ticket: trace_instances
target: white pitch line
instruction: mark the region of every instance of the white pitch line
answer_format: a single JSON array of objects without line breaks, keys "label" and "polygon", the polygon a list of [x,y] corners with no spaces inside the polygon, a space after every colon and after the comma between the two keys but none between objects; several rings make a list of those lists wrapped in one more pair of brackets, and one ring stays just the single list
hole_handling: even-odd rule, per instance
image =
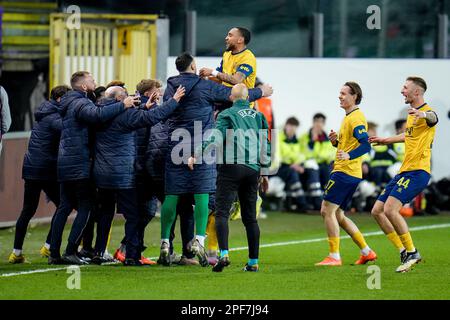
[{"label": "white pitch line", "polygon": [[[327,240],[327,238],[317,238],[313,239],[310,239],[280,242],[265,244],[260,245],[260,248],[291,245],[318,242]],[[68,268],[69,267],[40,269],[20,272],[10,273],[1,274],[0,277],[8,277],[38,273],[43,273],[47,272],[64,270]],[[418,231],[435,229],[450,228],[450,223],[445,224],[439,224],[424,226],[412,227],[408,229],[411,231]],[[382,235],[385,234],[381,231],[377,231],[362,234],[366,237]],[[245,246],[246,247],[241,247],[231,248],[230,251],[237,251],[246,250],[249,248]],[[351,236],[342,236],[341,239],[349,239]],[[155,259],[159,257],[152,257],[149,259]]]},{"label": "white pitch line", "polygon": [[43,273],[51,271],[55,271],[64,270],[68,267],[65,267],[61,268],[52,268],[33,270],[20,272],[1,274],[0,276],[3,277],[10,277],[20,275],[32,274],[37,273]]}]

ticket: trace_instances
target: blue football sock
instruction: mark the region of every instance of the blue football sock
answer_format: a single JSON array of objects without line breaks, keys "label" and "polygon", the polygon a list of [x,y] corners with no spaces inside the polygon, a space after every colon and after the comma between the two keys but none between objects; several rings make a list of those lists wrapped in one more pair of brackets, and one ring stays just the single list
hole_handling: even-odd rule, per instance
[{"label": "blue football sock", "polygon": [[220,250],[220,257],[228,256],[228,250]]},{"label": "blue football sock", "polygon": [[258,259],[249,259],[248,261],[248,265],[250,266],[257,265],[258,263]]}]

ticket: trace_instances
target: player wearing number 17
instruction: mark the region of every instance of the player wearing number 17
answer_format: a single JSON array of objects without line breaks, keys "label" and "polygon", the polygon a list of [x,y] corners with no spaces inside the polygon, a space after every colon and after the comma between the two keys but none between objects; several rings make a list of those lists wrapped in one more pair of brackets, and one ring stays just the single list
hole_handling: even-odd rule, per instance
[{"label": "player wearing number 17", "polygon": [[329,135],[330,142],[338,149],[333,170],[325,190],[321,208],[321,214],[324,220],[328,236],[329,250],[329,255],[322,261],[316,264],[318,266],[338,266],[342,265],[339,249],[339,234],[341,226],[348,233],[361,250],[361,256],[354,264],[360,265],[377,259],[376,253],[367,245],[362,234],[352,220],[345,216],[344,212],[348,207],[351,201],[352,197],[362,178],[362,163],[361,156],[370,151],[370,145],[368,141],[367,127],[367,123],[364,115],[359,108],[362,97],[362,91],[359,85],[354,82],[346,82],[340,91],[339,99],[341,108],[345,110],[346,115],[342,122],[339,132],[339,138],[333,129]]},{"label": "player wearing number 17", "polygon": [[408,77],[400,93],[405,97],[405,103],[410,105],[408,112],[406,132],[389,138],[373,137],[368,138],[370,142],[385,145],[400,142],[405,142],[405,156],[399,172],[387,185],[380,195],[372,210],[372,214],[388,238],[400,251],[401,264],[395,271],[400,272],[406,272],[422,260],[420,254],[415,248],[406,222],[399,212],[403,204],[408,203],[416,196],[426,188],[430,179],[431,167],[431,151],[438,120],[436,113],[424,101],[424,94],[427,88],[426,82],[422,78],[416,77]]}]

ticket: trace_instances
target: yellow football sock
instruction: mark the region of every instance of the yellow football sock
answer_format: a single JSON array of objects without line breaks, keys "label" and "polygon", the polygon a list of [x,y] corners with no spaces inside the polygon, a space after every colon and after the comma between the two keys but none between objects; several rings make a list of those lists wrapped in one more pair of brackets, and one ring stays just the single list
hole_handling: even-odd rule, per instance
[{"label": "yellow football sock", "polygon": [[396,232],[394,231],[388,234],[387,233],[387,238],[393,243],[396,248],[400,250],[405,248],[404,247],[403,244],[400,238]]},{"label": "yellow football sock", "polygon": [[329,248],[330,248],[329,252],[332,253],[339,253],[340,238],[338,237],[328,237]]},{"label": "yellow football sock", "polygon": [[207,228],[206,232],[208,237],[208,244],[207,246],[208,250],[213,251],[217,251],[218,249],[218,242],[216,230],[215,225],[215,215],[216,214],[212,213],[208,215],[208,221]]},{"label": "yellow football sock", "polygon": [[359,232],[357,232],[351,236],[356,245],[361,249],[366,248],[367,246],[367,244],[361,232],[357,231]]},{"label": "yellow football sock", "polygon": [[112,224],[111,226],[108,237],[107,244],[105,249],[107,250],[108,247],[110,243],[112,231]]},{"label": "yellow football sock", "polygon": [[409,232],[406,233],[401,235],[399,235],[399,237],[403,245],[406,249],[409,252],[413,252],[415,251],[415,247],[414,246],[413,241]]},{"label": "yellow football sock", "polygon": [[256,217],[258,218],[261,211],[262,203],[263,201],[258,191],[257,197],[256,208]]}]

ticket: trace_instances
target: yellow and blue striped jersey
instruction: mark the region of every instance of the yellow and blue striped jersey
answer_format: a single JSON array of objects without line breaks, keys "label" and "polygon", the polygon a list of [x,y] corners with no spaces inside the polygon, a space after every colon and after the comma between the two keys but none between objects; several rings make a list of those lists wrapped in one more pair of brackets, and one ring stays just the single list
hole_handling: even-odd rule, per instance
[{"label": "yellow and blue striped jersey", "polygon": [[[432,144],[434,139],[436,128],[435,124],[430,127],[424,118],[418,119],[414,124],[415,117],[408,114],[405,135],[405,153],[403,162],[399,172],[419,170],[423,170],[431,174],[431,156]],[[432,108],[426,104],[425,104],[418,108],[423,112],[432,111]]]},{"label": "yellow and blue striped jersey", "polygon": [[[357,148],[360,144],[359,140],[362,136],[367,135],[367,122],[365,117],[361,110],[357,108],[346,115],[342,122],[338,137],[338,144],[337,148],[348,153]],[[350,160],[340,160],[336,158],[334,164],[333,172],[342,172],[348,175],[358,178],[362,178],[362,157],[358,157]]]}]

